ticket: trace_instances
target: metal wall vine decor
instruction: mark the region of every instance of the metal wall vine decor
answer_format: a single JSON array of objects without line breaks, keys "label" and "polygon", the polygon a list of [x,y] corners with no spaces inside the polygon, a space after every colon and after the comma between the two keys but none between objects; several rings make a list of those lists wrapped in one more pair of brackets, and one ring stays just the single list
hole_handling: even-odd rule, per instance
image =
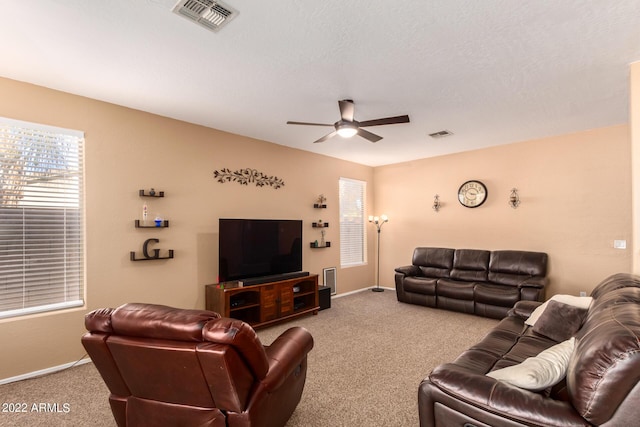
[{"label": "metal wall vine decor", "polygon": [[242,185],[247,185],[250,183],[254,183],[258,187],[270,186],[276,189],[283,187],[285,185],[283,180],[275,176],[269,176],[254,169],[246,168],[232,171],[224,167],[223,169],[214,171],[214,178],[216,178],[218,182],[222,183],[229,182],[236,182]]}]

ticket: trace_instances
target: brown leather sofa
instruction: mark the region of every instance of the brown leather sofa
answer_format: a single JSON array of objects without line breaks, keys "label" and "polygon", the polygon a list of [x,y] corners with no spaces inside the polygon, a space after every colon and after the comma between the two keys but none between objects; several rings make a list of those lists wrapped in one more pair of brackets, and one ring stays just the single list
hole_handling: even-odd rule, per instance
[{"label": "brown leather sofa", "polygon": [[264,348],[252,327],[241,321],[225,318],[212,311],[178,309],[165,306],[146,304],[126,304],[115,309],[110,308],[95,310],[85,316],[85,325],[88,331],[82,338],[82,343],[110,391],[109,403],[118,426],[284,426],[300,401],[306,377],[307,365],[307,353],[313,348],[313,339],[307,331],[300,327],[292,327],[279,336],[270,346]]},{"label": "brown leather sofa", "polygon": [[516,251],[511,250],[489,251],[485,250],[418,247],[414,251],[411,265],[395,268],[396,293],[398,301],[431,307],[435,307],[499,319],[505,317],[515,303],[522,300],[543,301],[547,282],[547,254],[538,252]]},{"label": "brown leather sofa", "polygon": [[640,277],[618,273],[606,279],[594,289],[591,295],[593,299],[581,327],[575,335],[575,347],[571,353],[565,378],[558,384],[541,391],[532,392],[486,376],[488,372],[519,363],[558,343],[537,333],[524,323],[539,302],[521,302],[481,341],[460,355],[455,361],[436,367],[418,388],[420,426],[627,426],[638,425],[640,417],[640,289]]}]

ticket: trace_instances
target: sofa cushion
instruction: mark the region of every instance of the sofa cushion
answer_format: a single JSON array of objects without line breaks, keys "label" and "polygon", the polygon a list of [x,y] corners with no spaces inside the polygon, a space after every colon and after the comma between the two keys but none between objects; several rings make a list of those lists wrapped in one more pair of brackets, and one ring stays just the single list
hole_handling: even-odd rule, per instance
[{"label": "sofa cushion", "polygon": [[439,279],[437,285],[437,293],[438,297],[447,297],[462,300],[473,300],[475,282],[463,282],[446,279]]},{"label": "sofa cushion", "polygon": [[488,376],[531,391],[541,391],[558,383],[565,377],[571,356],[573,352],[575,344],[575,338],[572,337],[541,352],[536,356],[525,359],[522,363],[493,371],[486,374]]},{"label": "sofa cushion", "polygon": [[547,268],[547,253],[502,250],[491,252],[488,277],[490,282],[506,285],[518,286],[532,278],[541,278],[546,276]]},{"label": "sofa cushion", "polygon": [[554,300],[550,300],[547,307],[537,321],[533,327],[533,331],[559,342],[566,340],[575,335],[580,328],[588,310],[563,303]]},{"label": "sofa cushion", "polygon": [[442,277],[449,277],[449,275],[453,265],[454,249],[444,248],[419,247],[414,250],[412,264],[418,266],[424,276],[437,278]]},{"label": "sofa cushion", "polygon": [[474,293],[476,302],[500,306],[507,307],[513,307],[520,299],[520,290],[515,287],[478,283],[475,288]]},{"label": "sofa cushion", "polygon": [[640,318],[638,306],[640,302],[640,288],[625,287],[598,296],[591,306],[586,320],[578,336],[578,341],[567,372],[567,384],[572,404],[581,416],[594,425],[599,425],[608,421],[616,412],[618,408],[638,382],[640,378]]},{"label": "sofa cushion", "polygon": [[465,281],[487,281],[488,269],[490,255],[490,251],[469,249],[457,249],[454,254],[453,267],[450,276],[453,279]]},{"label": "sofa cushion", "polygon": [[408,276],[410,277],[405,277],[403,283],[404,291],[409,292],[417,293],[427,295],[436,295],[436,286],[437,280],[436,278],[420,277],[416,277]]},{"label": "sofa cushion", "polygon": [[[510,351],[519,340],[525,328],[523,325],[522,320],[514,317],[506,317],[499,322],[481,341],[471,347],[470,350],[480,350],[494,355],[500,358]],[[482,374],[487,373],[485,370]],[[537,354],[538,352],[532,354]]]},{"label": "sofa cushion", "polygon": [[514,345],[501,355],[501,360],[497,362],[494,369],[501,368],[521,363],[528,358],[534,356],[547,349],[559,343],[547,337],[533,333],[527,330],[515,341]]}]

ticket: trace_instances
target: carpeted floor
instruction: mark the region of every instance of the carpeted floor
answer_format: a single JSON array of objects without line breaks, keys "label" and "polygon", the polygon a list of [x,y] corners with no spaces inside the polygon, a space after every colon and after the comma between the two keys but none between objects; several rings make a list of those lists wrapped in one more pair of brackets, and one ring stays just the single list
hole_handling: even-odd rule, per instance
[{"label": "carpeted floor", "polygon": [[[269,345],[283,330],[295,325],[306,327],[314,337],[315,345],[309,356],[307,380],[301,402],[287,425],[289,427],[366,426],[418,426],[417,386],[433,367],[454,358],[472,344],[480,340],[498,321],[480,317],[400,303],[396,299],[394,290],[380,293],[365,291],[332,300],[332,308],[321,312],[316,316],[310,316],[259,331],[260,340]],[[0,386],[0,426],[110,426],[115,426],[108,403],[108,390],[92,364],[87,364],[43,377]],[[26,412],[7,412],[11,403],[22,405]]]}]

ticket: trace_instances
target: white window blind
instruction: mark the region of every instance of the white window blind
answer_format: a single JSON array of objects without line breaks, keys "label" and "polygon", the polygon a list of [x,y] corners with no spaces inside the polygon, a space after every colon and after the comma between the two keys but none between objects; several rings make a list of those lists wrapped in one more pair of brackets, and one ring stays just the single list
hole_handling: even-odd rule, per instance
[{"label": "white window blind", "polygon": [[347,178],[339,178],[340,241],[340,252],[341,266],[346,267],[360,265],[366,263],[365,226],[365,212],[366,182]]},{"label": "white window blind", "polygon": [[83,132],[0,118],[0,318],[4,318],[83,305],[84,296],[83,166],[83,152],[84,136]]}]

